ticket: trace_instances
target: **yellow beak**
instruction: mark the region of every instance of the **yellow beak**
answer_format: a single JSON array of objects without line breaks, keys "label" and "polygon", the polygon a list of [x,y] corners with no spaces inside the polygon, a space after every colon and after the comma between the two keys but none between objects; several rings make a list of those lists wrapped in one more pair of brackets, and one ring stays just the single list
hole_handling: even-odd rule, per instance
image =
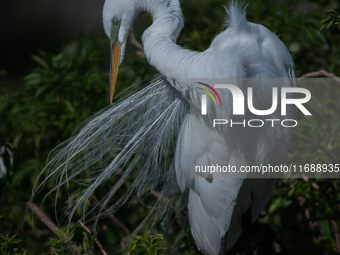
[{"label": "yellow beak", "polygon": [[121,47],[122,47],[119,41],[118,36],[121,23],[121,22],[114,18],[113,17],[112,24],[110,38],[111,49],[110,66],[109,87],[109,94],[110,104],[112,103],[116,86],[120,61],[121,51]]},{"label": "yellow beak", "polygon": [[111,51],[110,70],[110,75],[109,90],[110,104],[112,103],[116,86],[120,61],[121,51],[121,46],[118,40],[114,40],[116,41],[111,45]]}]

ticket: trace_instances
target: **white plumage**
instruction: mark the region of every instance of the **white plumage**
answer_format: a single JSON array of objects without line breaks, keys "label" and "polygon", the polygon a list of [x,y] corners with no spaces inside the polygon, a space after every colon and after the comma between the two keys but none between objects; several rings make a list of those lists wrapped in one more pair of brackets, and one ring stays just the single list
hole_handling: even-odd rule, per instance
[{"label": "white plumage", "polygon": [[[109,210],[116,210],[133,194],[141,196],[152,187],[165,183],[174,176],[181,191],[190,189],[188,208],[192,233],[197,245],[204,253],[214,255],[219,253],[221,238],[227,230],[227,247],[233,246],[241,232],[241,217],[251,206],[252,220],[256,219],[267,203],[272,189],[275,184],[275,179],[230,179],[226,177],[209,180],[202,178],[190,178],[189,167],[190,150],[189,117],[189,90],[190,78],[276,78],[280,77],[295,78],[294,63],[285,45],[271,32],[263,26],[247,22],[244,9],[232,1],[226,9],[228,19],[226,23],[227,29],[217,36],[205,52],[193,52],[177,45],[176,41],[184,24],[179,0],[106,0],[103,11],[103,23],[106,34],[111,37],[113,18],[121,22],[117,38],[122,46],[121,63],[123,59],[127,37],[135,19],[141,11],[148,11],[153,16],[153,23],[143,34],[143,44],[147,60],[162,74],[143,89],[108,107],[88,120],[78,134],[63,144],[61,152],[53,158],[46,168],[50,176],[59,174],[59,186],[70,180],[80,179],[84,173],[88,177],[79,183],[87,186],[84,192],[74,199],[71,217],[79,206],[84,206],[98,187],[114,176],[118,180],[110,192],[102,201],[105,207],[114,202]],[[199,141],[208,147],[195,150],[197,163],[203,165],[213,158],[227,164],[242,165],[283,164],[289,147],[292,131],[278,127],[271,129],[249,130],[232,133],[228,131],[211,133]],[[262,102],[267,110],[271,97],[271,86],[264,86],[259,94],[255,94],[255,100]],[[128,177],[133,175],[137,177],[126,195],[116,198],[117,191]],[[169,167],[169,155],[163,152],[170,149],[176,150],[173,164]],[[200,123],[199,128],[198,132],[204,132],[205,126]],[[124,170],[123,175],[116,175],[119,168]],[[295,112],[291,111],[286,116],[293,118]],[[192,119],[193,123],[199,123],[200,119]],[[178,137],[175,145],[173,137]],[[287,86],[295,86],[293,82]]]}]

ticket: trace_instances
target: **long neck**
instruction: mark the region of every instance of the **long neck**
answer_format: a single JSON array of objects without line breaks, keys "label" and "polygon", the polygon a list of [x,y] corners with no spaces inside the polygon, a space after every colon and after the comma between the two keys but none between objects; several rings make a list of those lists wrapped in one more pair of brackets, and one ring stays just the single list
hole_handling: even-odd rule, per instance
[{"label": "long neck", "polygon": [[183,86],[183,84],[188,84],[188,79],[186,70],[188,66],[186,62],[198,53],[183,48],[176,44],[177,39],[184,25],[184,20],[179,2],[178,0],[137,0],[140,10],[149,12],[153,18],[153,24],[144,32],[142,37],[145,54],[150,64],[156,68],[161,74],[165,76],[170,83],[183,94],[187,93],[188,86]]}]

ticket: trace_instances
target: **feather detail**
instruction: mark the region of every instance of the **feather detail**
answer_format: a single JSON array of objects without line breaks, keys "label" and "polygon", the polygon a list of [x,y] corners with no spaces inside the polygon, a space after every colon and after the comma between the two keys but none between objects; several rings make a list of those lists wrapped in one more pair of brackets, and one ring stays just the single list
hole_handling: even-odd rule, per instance
[{"label": "feather detail", "polygon": [[224,27],[230,27],[235,28],[240,30],[244,29],[245,26],[247,26],[246,11],[246,7],[248,6],[241,2],[237,1],[230,1],[228,5],[225,6],[225,10],[227,14],[227,18],[224,24]]},{"label": "feather detail", "polygon": [[[161,76],[156,76],[148,86],[114,104],[109,106],[90,118],[80,127],[78,134],[58,146],[56,155],[49,162],[41,174],[46,173],[47,177],[37,189],[46,183],[46,179],[57,176],[57,186],[52,191],[58,192],[61,187],[68,182],[73,182],[84,187],[83,191],[75,196],[70,198],[72,207],[70,220],[79,208],[84,212],[92,212],[87,210],[88,202],[99,187],[110,181],[115,180],[109,193],[102,198],[101,203],[103,207],[107,207],[109,212],[116,210],[125,203],[130,196],[134,195],[140,198],[165,183],[169,176],[174,176],[174,170],[170,166],[173,159],[173,152],[175,148],[176,138],[184,118],[188,111],[188,105],[174,95],[166,80]],[[132,178],[132,185],[128,188],[128,192],[122,195],[118,195],[118,191],[127,179]],[[178,189],[176,184],[172,189]]]}]

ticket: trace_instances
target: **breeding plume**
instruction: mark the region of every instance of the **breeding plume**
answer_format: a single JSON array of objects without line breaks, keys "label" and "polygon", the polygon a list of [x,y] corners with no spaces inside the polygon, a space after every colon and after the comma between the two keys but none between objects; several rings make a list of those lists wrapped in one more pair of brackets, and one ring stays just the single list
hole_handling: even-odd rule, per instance
[{"label": "breeding plume", "polygon": [[[100,212],[116,210],[133,195],[142,196],[149,193],[151,189],[157,189],[168,194],[177,190],[184,191],[189,189],[188,207],[191,232],[199,249],[206,254],[225,254],[225,250],[233,245],[240,235],[247,219],[253,222],[268,202],[271,190],[275,184],[275,179],[228,178],[227,174],[214,178],[203,176],[208,178],[190,178],[190,155],[198,165],[210,165],[216,161],[241,166],[266,164],[277,165],[284,164],[289,147],[292,129],[285,129],[280,125],[267,129],[240,129],[236,132],[232,132],[225,128],[212,133],[198,117],[190,116],[189,101],[199,109],[202,90],[190,91],[190,78],[292,78],[292,82],[285,86],[294,86],[295,73],[293,60],[284,44],[271,32],[261,25],[247,22],[244,8],[235,2],[231,2],[226,8],[226,29],[214,38],[209,48],[203,52],[196,52],[183,48],[175,43],[184,25],[179,0],[105,0],[103,12],[103,21],[105,32],[111,41],[110,98],[111,102],[114,95],[119,64],[123,61],[126,43],[129,32],[138,14],[143,11],[149,12],[153,18],[153,23],[143,34],[142,39],[147,61],[161,73],[142,89],[109,106],[89,119],[81,128],[77,135],[61,145],[61,151],[50,161],[45,170],[49,177],[59,175],[58,187],[73,180],[86,187],[83,192],[71,200],[72,204],[71,217],[80,206],[85,212],[87,203],[98,188],[109,180],[115,180],[110,192],[103,198]],[[272,88],[260,84],[259,93],[254,93],[254,102],[258,103],[258,109],[270,109]],[[199,137],[199,149],[189,147],[197,143],[190,140],[190,122],[196,124],[199,128],[198,132],[205,132],[205,136]],[[133,177],[134,181],[126,194],[117,196],[125,180]],[[233,105],[231,101],[223,103],[227,110]],[[295,117],[292,110],[287,112],[287,119]],[[273,114],[267,118],[278,117]],[[231,111],[224,112],[230,115]]]}]

